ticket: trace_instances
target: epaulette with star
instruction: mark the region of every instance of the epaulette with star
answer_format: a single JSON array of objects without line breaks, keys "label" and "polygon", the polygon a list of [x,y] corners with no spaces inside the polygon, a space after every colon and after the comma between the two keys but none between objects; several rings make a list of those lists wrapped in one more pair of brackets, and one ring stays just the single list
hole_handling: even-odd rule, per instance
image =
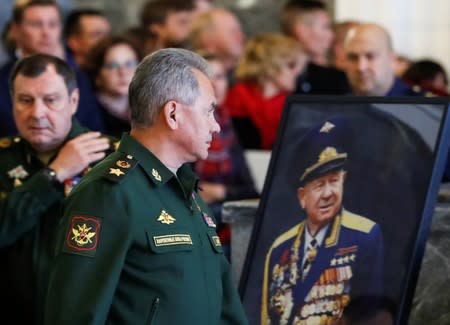
[{"label": "epaulette with star", "polygon": [[114,161],[114,162],[108,169],[104,177],[111,181],[115,182],[119,182],[133,169],[134,169],[137,164],[137,160],[131,155],[127,154],[124,154]]},{"label": "epaulette with star", "polygon": [[0,138],[0,149],[5,149],[9,148],[15,144],[19,143],[22,139],[18,136],[13,136],[15,137],[6,137]]}]

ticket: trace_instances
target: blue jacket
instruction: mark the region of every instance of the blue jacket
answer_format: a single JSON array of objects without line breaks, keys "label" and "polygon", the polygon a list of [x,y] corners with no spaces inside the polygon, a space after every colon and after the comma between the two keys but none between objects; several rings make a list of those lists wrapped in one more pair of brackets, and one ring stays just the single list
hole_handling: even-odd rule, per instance
[{"label": "blue jacket", "polygon": [[[266,256],[262,295],[262,305],[261,324],[269,324],[269,319],[271,325],[285,324],[308,323],[314,318],[326,319],[334,322],[341,317],[344,309],[353,298],[363,296],[382,296],[383,270],[383,242],[380,227],[372,221],[361,216],[342,210],[341,214],[337,215],[329,228],[322,244],[317,250],[317,254],[306,277],[302,280],[301,275],[304,247],[305,220],[278,237],[273,243]],[[297,259],[292,255],[295,243],[299,245]]]},{"label": "blue jacket", "polygon": [[391,88],[385,96],[387,97],[402,96],[425,96],[425,94],[420,88],[416,87],[412,87],[405,83],[400,79],[399,78],[395,78],[393,86]]}]

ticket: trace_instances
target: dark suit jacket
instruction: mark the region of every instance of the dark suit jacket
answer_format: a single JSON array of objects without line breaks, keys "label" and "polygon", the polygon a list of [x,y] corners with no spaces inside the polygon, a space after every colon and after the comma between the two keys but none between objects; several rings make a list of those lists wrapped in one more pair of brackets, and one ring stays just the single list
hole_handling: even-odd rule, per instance
[{"label": "dark suit jacket", "polygon": [[297,82],[296,93],[301,94],[322,94],[333,95],[348,94],[350,91],[350,87],[345,73],[342,71],[332,67],[328,67],[320,66],[311,62],[307,66],[305,72],[298,77]]}]

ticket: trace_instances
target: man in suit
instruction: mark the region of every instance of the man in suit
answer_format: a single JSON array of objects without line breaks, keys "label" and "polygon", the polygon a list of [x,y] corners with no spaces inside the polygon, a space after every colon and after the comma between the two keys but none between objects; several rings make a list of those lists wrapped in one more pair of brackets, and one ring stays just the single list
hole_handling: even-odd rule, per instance
[{"label": "man in suit", "polygon": [[346,72],[353,94],[360,96],[425,96],[424,92],[418,87],[412,87],[405,83],[395,76],[395,65],[396,55],[393,49],[392,42],[389,33],[380,25],[372,23],[364,23],[356,26],[349,31],[345,40],[344,45],[346,56]]},{"label": "man in suit", "polygon": [[[348,155],[345,145],[349,136],[347,123],[341,119],[330,119],[311,129],[301,142],[302,157],[297,195],[300,204],[306,215],[305,219],[275,239],[266,256],[263,285],[261,324],[335,324],[342,316],[345,307],[355,298],[362,296],[380,296],[382,292],[383,241],[380,227],[371,220],[348,211],[342,206],[346,174],[345,167]],[[365,313],[371,306],[363,306],[360,312]]]}]

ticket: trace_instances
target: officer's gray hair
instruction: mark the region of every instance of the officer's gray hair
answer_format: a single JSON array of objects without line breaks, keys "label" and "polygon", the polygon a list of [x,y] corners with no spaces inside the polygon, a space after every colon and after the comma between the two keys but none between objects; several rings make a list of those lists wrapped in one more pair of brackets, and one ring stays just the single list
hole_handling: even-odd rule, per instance
[{"label": "officer's gray hair", "polygon": [[196,69],[203,73],[209,78],[211,78],[211,74],[209,66],[206,60],[196,53],[183,49],[167,48],[156,51],[144,58],[137,68],[134,76],[129,87],[129,98],[131,113],[131,123],[133,127],[150,127],[154,125],[160,111],[168,101],[173,100],[185,105],[193,105],[196,101],[200,93],[199,85],[192,69]]}]

